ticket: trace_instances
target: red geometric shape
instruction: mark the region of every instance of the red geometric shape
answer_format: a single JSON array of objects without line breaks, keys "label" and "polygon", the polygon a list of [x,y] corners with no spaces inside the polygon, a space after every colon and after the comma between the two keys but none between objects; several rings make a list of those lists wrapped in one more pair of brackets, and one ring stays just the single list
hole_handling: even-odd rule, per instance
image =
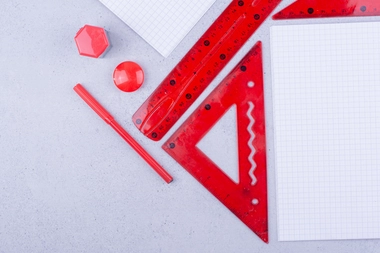
[{"label": "red geometric shape", "polygon": [[135,125],[144,135],[153,140],[157,141],[161,139],[199,96],[236,53],[267,18],[282,0],[261,0],[249,1],[233,0],[231,3],[215,21],[177,65],[161,83],[133,116],[133,121]]},{"label": "red geometric shape", "polygon": [[137,63],[129,61],[127,61],[120,63],[115,69],[113,75],[113,79],[116,86],[121,90],[127,92],[131,92],[135,91],[139,88],[140,88],[144,81],[144,73],[142,69]]},{"label": "red geometric shape", "polygon": [[273,16],[273,19],[285,19],[308,18],[334,17],[357,16],[380,16],[380,0],[298,0]]},{"label": "red geometric shape", "polygon": [[[164,150],[168,153],[217,198],[266,243],[268,241],[267,183],[266,176],[266,151],[265,128],[263,83],[263,75],[261,42],[258,42],[244,58],[204,101],[163,146]],[[236,183],[227,175],[208,157],[199,149],[196,145],[233,105],[236,105],[237,117],[239,168],[239,183]]]},{"label": "red geometric shape", "polygon": [[104,28],[86,25],[80,29],[77,33],[75,37],[75,41],[80,55],[92,57],[97,58],[103,54],[106,50],[109,45],[109,42]]}]

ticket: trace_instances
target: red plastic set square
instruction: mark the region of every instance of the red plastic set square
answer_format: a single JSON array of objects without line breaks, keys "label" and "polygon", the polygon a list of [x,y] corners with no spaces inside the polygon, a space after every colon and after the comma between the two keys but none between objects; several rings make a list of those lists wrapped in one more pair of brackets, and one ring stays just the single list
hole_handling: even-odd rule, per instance
[{"label": "red plastic set square", "polygon": [[[259,40],[242,60],[165,143],[162,148],[181,165],[265,242],[268,242],[268,220],[267,197],[265,121],[263,72],[261,44]],[[167,133],[234,56],[281,2],[281,0],[261,0],[253,1],[233,0],[221,14],[136,112],[132,118],[134,124],[144,135],[152,140],[157,141],[164,137]],[[234,182],[209,158],[195,146],[232,105],[237,105],[239,164],[239,183]],[[271,17],[276,20],[282,19],[363,16],[380,16],[380,0],[338,0],[334,1],[324,0],[299,0]],[[87,25],[74,36],[80,55],[97,58],[104,54],[109,44],[105,29]],[[144,72],[138,64],[127,61],[117,66],[113,74],[113,80],[119,89],[128,92],[137,90],[144,82]],[[115,127],[114,120],[91,99],[84,98],[95,111],[122,136],[120,126]],[[148,162],[168,183],[172,178],[157,164]],[[145,159],[145,151],[135,145],[134,149]],[[134,141],[126,140],[133,146]],[[76,91],[83,91],[80,86]]]}]

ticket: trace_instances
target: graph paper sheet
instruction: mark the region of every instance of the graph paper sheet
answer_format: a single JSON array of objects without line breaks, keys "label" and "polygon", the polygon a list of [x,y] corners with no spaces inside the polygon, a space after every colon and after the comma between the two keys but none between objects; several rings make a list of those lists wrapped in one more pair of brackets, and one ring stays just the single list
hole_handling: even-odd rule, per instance
[{"label": "graph paper sheet", "polygon": [[277,26],[271,28],[272,77],[274,109],[275,159],[277,192],[278,234],[279,241],[353,239],[380,238],[380,23],[352,23],[350,24],[332,24]]},{"label": "graph paper sheet", "polygon": [[145,40],[161,54],[165,57],[169,55],[211,6],[216,0],[153,0],[100,0],[103,4]]}]

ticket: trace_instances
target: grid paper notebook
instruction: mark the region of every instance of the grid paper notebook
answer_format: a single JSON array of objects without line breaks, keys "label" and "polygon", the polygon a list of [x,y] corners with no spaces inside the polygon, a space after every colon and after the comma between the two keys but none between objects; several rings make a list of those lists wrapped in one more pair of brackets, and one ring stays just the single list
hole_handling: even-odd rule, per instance
[{"label": "grid paper notebook", "polygon": [[153,0],[100,0],[104,5],[129,26],[163,56],[167,57],[175,48],[200,19],[216,0]]},{"label": "grid paper notebook", "polygon": [[271,28],[272,73],[276,179],[277,191],[278,237],[280,241],[352,239],[380,238],[380,22],[378,23],[361,23],[276,26]]}]

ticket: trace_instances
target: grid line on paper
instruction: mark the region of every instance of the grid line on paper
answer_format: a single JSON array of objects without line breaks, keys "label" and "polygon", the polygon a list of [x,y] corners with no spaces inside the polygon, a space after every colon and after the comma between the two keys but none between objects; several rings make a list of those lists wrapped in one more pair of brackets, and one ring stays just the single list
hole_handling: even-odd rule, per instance
[{"label": "grid line on paper", "polygon": [[275,150],[276,182],[278,225],[278,237],[280,241],[350,239],[380,238],[380,67],[380,23],[366,23],[277,26],[271,28],[272,79]]},{"label": "grid line on paper", "polygon": [[158,0],[154,1],[146,0],[100,0],[104,5],[129,26],[146,41],[161,54],[165,57],[167,57],[195,25],[216,0],[183,0],[179,1],[173,0]]}]

